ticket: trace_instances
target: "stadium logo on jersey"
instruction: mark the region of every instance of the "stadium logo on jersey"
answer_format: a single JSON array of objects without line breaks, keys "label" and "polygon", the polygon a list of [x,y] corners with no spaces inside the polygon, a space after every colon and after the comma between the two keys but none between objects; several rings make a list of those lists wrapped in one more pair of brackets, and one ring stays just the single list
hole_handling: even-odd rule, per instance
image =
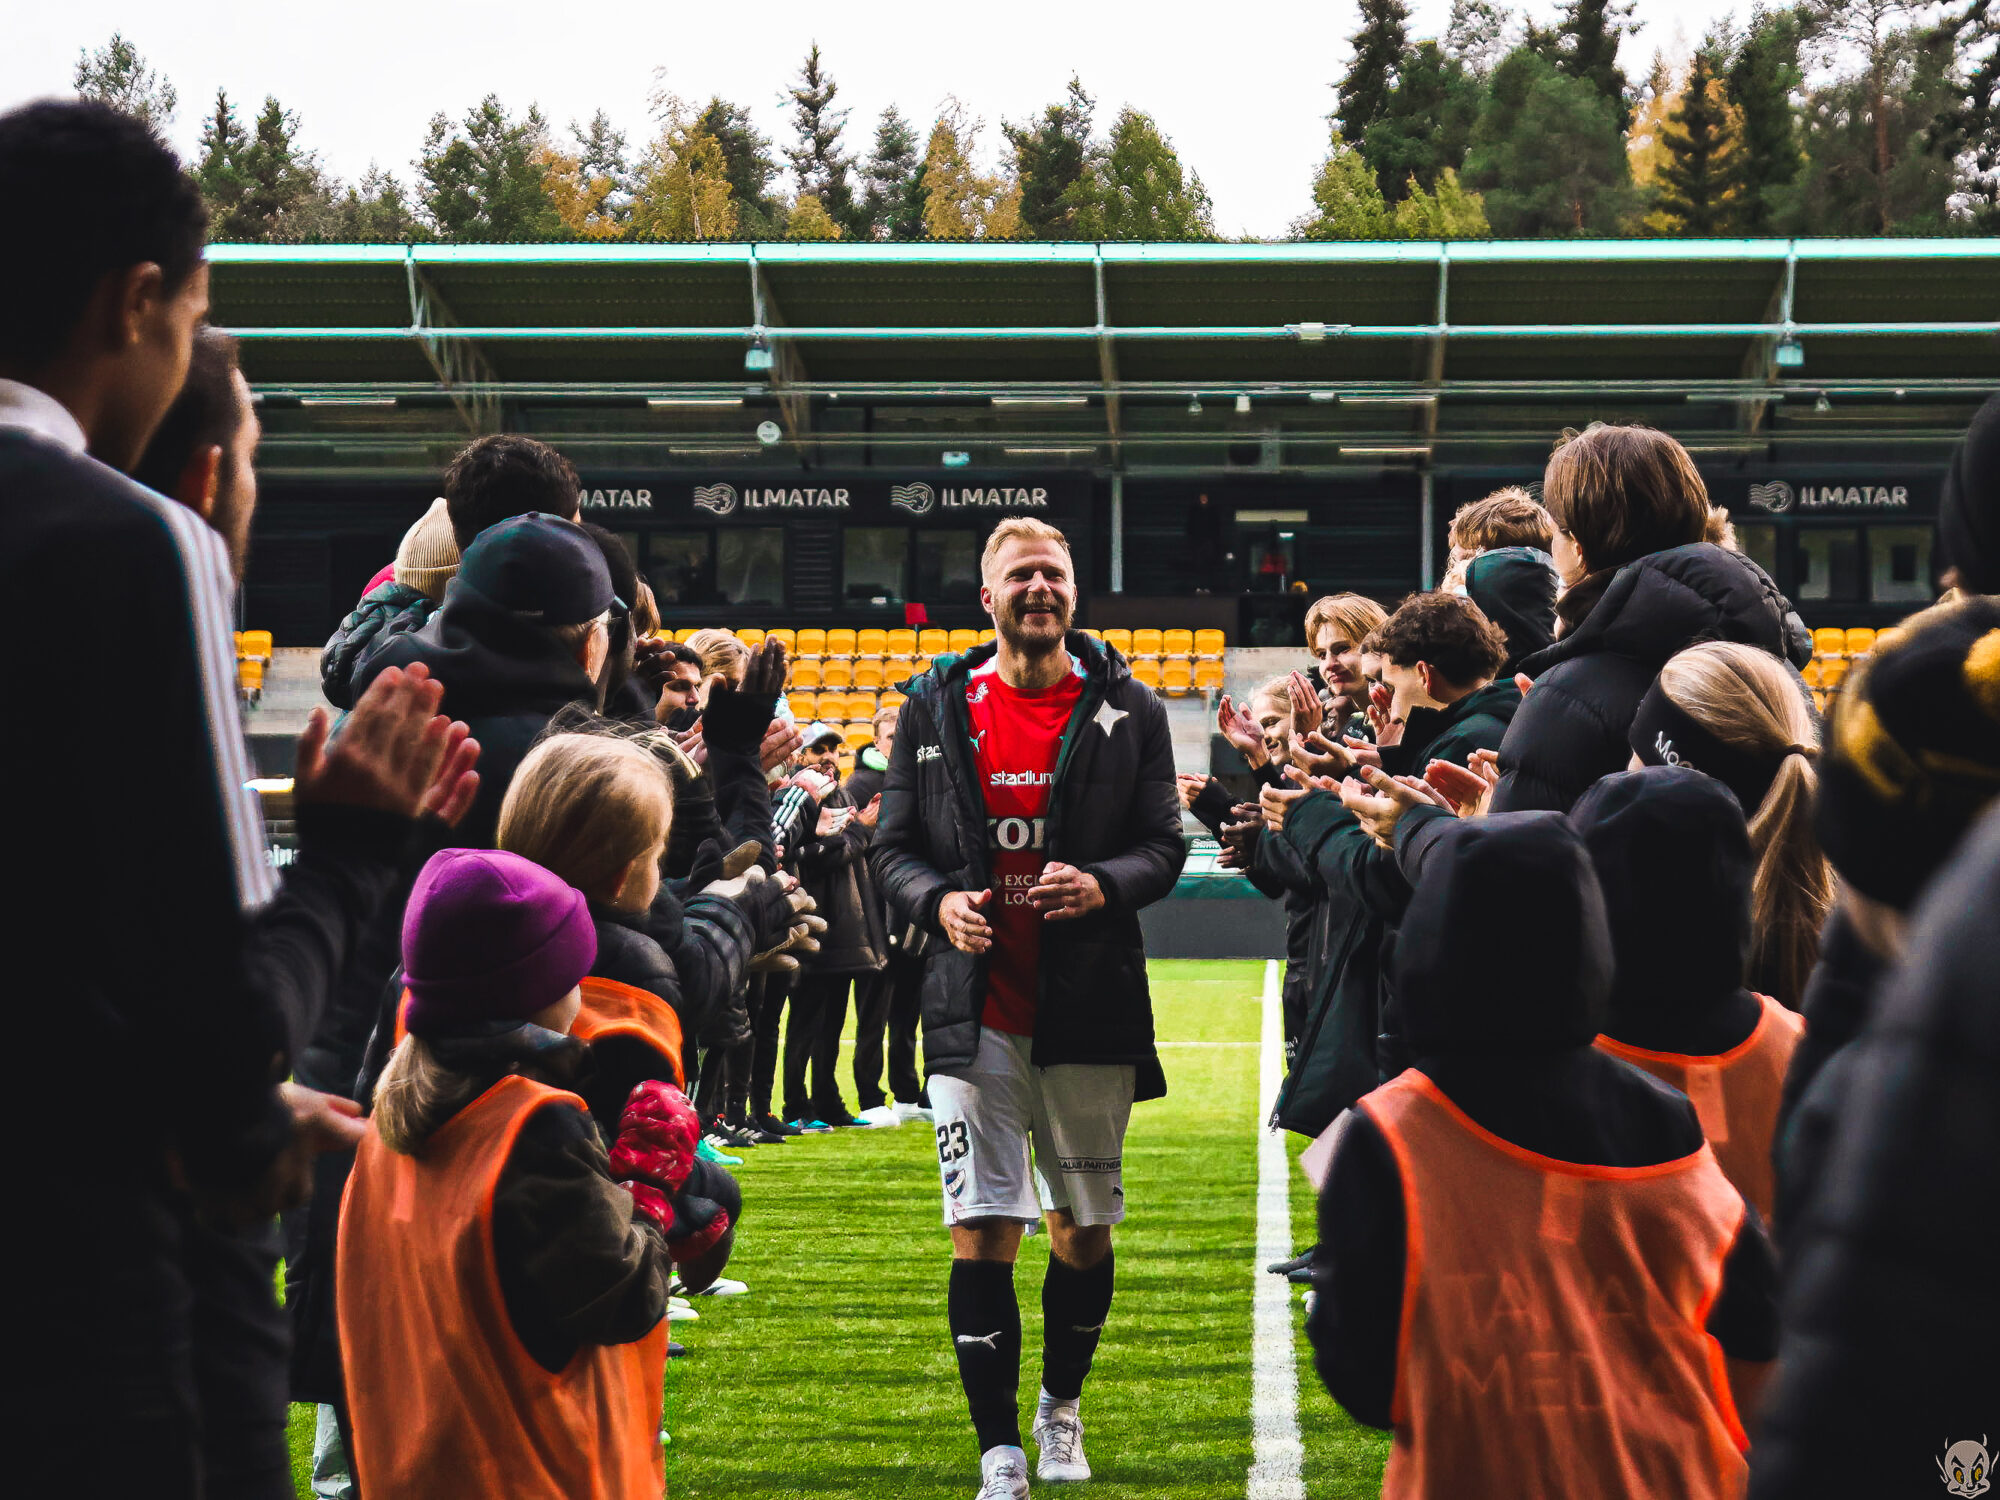
[{"label": "stadium logo on jersey", "polygon": [[1041,851],[1045,845],[1046,818],[1001,817],[987,819],[989,847],[1006,852]]},{"label": "stadium logo on jersey", "polygon": [[1011,772],[995,771],[989,774],[988,785],[995,788],[1044,787],[1052,785],[1054,777],[1053,771],[1036,772],[1032,771]]},{"label": "stadium logo on jersey", "polygon": [[1767,483],[1753,483],[1749,486],[1748,499],[1751,506],[1772,514],[1781,514],[1791,509],[1794,502],[1794,493],[1791,486],[1784,481],[1774,481]]},{"label": "stadium logo on jersey", "polygon": [[920,482],[904,485],[892,485],[889,498],[893,507],[903,509],[913,516],[920,517],[926,515],[933,509],[936,498],[935,492],[929,484]]},{"label": "stadium logo on jersey", "polygon": [[737,493],[732,486],[725,484],[698,486],[693,489],[693,502],[696,507],[709,511],[718,516],[727,516],[733,512],[737,503]]}]

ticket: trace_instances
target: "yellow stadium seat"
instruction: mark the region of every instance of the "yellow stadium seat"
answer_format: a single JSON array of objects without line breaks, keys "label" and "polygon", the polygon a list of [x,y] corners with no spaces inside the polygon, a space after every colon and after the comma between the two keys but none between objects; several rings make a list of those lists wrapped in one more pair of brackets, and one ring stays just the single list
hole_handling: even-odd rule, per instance
[{"label": "yellow stadium seat", "polygon": [[845,743],[849,750],[857,752],[863,747],[872,743],[874,737],[871,726],[865,723],[849,724],[844,735]]},{"label": "yellow stadium seat", "polygon": [[873,691],[857,691],[849,694],[847,716],[849,722],[864,721],[871,719],[877,707],[878,694]]},{"label": "yellow stadium seat", "polygon": [[243,655],[243,642],[244,632],[240,630],[233,630],[232,636],[236,653],[239,658]]},{"label": "yellow stadium seat", "polygon": [[273,649],[273,637],[271,632],[266,630],[245,630],[242,634],[241,654],[245,657],[269,662]]},{"label": "yellow stadium seat", "polygon": [[843,753],[837,758],[836,767],[839,778],[844,782],[854,772],[856,764],[853,754]]},{"label": "yellow stadium seat", "polygon": [[1111,628],[1104,631],[1102,637],[1105,644],[1112,647],[1128,658],[1132,653],[1132,633],[1129,629]]},{"label": "yellow stadium seat", "polygon": [[1161,685],[1164,692],[1170,695],[1183,696],[1191,692],[1193,688],[1192,664],[1186,658],[1168,657],[1161,664]]},{"label": "yellow stadium seat", "polygon": [[890,656],[912,657],[916,652],[917,632],[912,628],[891,628],[887,633],[886,654]]},{"label": "yellow stadium seat", "polygon": [[928,671],[932,664],[933,658],[921,654],[911,660],[911,675],[916,675]]},{"label": "yellow stadium seat", "polygon": [[1162,688],[1162,676],[1160,664],[1157,659],[1146,658],[1133,661],[1131,667],[1133,679],[1157,692]]},{"label": "yellow stadium seat", "polygon": [[844,692],[822,692],[817,695],[814,716],[817,720],[832,723],[842,722],[846,715],[848,698]]},{"label": "yellow stadium seat", "polygon": [[1866,627],[1849,627],[1844,634],[1844,647],[1847,654],[1851,656],[1865,655],[1873,650],[1877,639],[1877,631]]},{"label": "yellow stadium seat", "polygon": [[1193,683],[1196,690],[1203,692],[1218,692],[1224,687],[1225,679],[1224,667],[1220,661],[1211,659],[1201,659],[1194,662],[1193,675]]},{"label": "yellow stadium seat", "polygon": [[884,682],[890,684],[904,682],[916,674],[917,669],[913,659],[906,657],[892,657],[884,665]]},{"label": "yellow stadium seat", "polygon": [[970,650],[979,643],[978,631],[961,628],[951,630],[949,636],[949,649],[953,652],[962,653]]},{"label": "yellow stadium seat", "polygon": [[821,665],[817,660],[798,659],[791,664],[790,685],[795,690],[816,690],[821,687],[823,679]]},{"label": "yellow stadium seat", "polygon": [[794,717],[801,721],[808,721],[817,716],[816,695],[810,691],[794,690],[787,694],[787,701]]},{"label": "yellow stadium seat", "polygon": [[1801,669],[1801,676],[1808,687],[1817,688],[1822,684],[1822,665],[1820,659],[1814,658]]},{"label": "yellow stadium seat", "polygon": [[884,665],[879,659],[865,658],[854,662],[852,682],[854,687],[871,692],[879,691],[887,680]]},{"label": "yellow stadium seat", "polygon": [[795,631],[789,628],[774,628],[766,632],[767,639],[778,639],[784,647],[788,655],[797,655]]},{"label": "yellow stadium seat", "polygon": [[824,687],[843,691],[852,686],[854,681],[854,663],[846,659],[832,658],[824,661],[821,670],[821,680]]},{"label": "yellow stadium seat", "polygon": [[834,657],[853,657],[856,653],[856,631],[845,628],[833,628],[825,632],[825,654]]},{"label": "yellow stadium seat", "polygon": [[1167,657],[1191,657],[1194,653],[1194,632],[1186,629],[1167,629],[1162,632],[1162,654]]},{"label": "yellow stadium seat", "polygon": [[1822,685],[1829,690],[1837,690],[1843,681],[1849,670],[1849,663],[1843,659],[1830,659],[1823,664],[1821,674]]},{"label": "yellow stadium seat", "polygon": [[260,696],[264,680],[264,663],[254,658],[246,657],[238,662],[237,667],[240,687],[245,694],[254,700]]},{"label": "yellow stadium seat", "polygon": [[801,656],[824,656],[826,651],[826,633],[823,629],[808,628],[798,630],[796,635],[797,653]]},{"label": "yellow stadium seat", "polygon": [[1846,634],[1844,630],[1838,627],[1821,627],[1813,631],[1814,650],[1823,655],[1838,655],[1844,652]]},{"label": "yellow stadium seat", "polygon": [[877,704],[877,711],[891,707],[899,709],[907,700],[904,694],[898,690],[891,688],[882,694]]},{"label": "yellow stadium seat", "polygon": [[1102,640],[1102,632],[1094,628],[1084,627],[1077,627],[1081,633],[1095,640]]},{"label": "yellow stadium seat", "polygon": [[1226,639],[1225,632],[1219,629],[1203,629],[1194,631],[1193,652],[1199,658],[1221,658],[1226,648]]},{"label": "yellow stadium seat", "polygon": [[922,655],[933,657],[949,649],[949,631],[939,628],[926,628],[918,631],[917,644],[917,652]]},{"label": "yellow stadium seat", "polygon": [[735,630],[736,637],[747,647],[754,651],[762,646],[766,638],[766,633],[762,628],[745,627]]},{"label": "yellow stadium seat", "polygon": [[701,627],[687,627],[678,629],[672,632],[672,638],[678,643],[685,644],[697,631]]},{"label": "yellow stadium seat", "polygon": [[1877,631],[1875,640],[1873,644],[1873,650],[1878,652],[1890,649],[1901,637],[1903,632],[1901,627],[1887,627]]},{"label": "yellow stadium seat", "polygon": [[887,655],[887,631],[881,628],[863,628],[856,632],[855,655],[879,657]]},{"label": "yellow stadium seat", "polygon": [[996,632],[991,629],[984,629],[979,634],[979,643],[984,644],[993,642],[996,638]]},{"label": "yellow stadium seat", "polygon": [[1162,656],[1163,652],[1162,631],[1150,628],[1134,629],[1132,635],[1132,655],[1141,658]]}]

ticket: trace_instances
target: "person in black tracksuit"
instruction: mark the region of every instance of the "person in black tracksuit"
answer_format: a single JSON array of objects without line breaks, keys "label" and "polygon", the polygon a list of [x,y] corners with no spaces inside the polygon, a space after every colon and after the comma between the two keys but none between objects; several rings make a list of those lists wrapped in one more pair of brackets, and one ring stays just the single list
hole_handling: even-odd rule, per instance
[{"label": "person in black tracksuit", "polygon": [[1466,564],[1464,594],[1506,635],[1507,655],[1497,676],[1511,679],[1524,659],[1547,647],[1554,637],[1557,596],[1560,584],[1549,554],[1531,546],[1500,547],[1477,554]]},{"label": "person in black tracksuit", "polygon": [[[936,1113],[944,1215],[954,1243],[946,1312],[981,1454],[982,1500],[1027,1500],[1028,1480],[1018,1401],[1022,1338],[1013,1264],[1025,1225],[1040,1218],[1052,1237],[1043,1289],[1043,1379],[1033,1427],[1043,1481],[1088,1479],[1078,1402],[1113,1300],[1112,1229],[1123,1218],[1122,1141],[1132,1103],[1164,1095],[1167,1082],[1156,1051],[1139,910],[1170,893],[1185,861],[1170,732],[1159,698],[1133,678],[1118,652],[1068,626],[1077,598],[1068,546],[1058,531],[1036,520],[1010,519],[995,529],[982,558],[983,596],[998,638],[962,656],[946,655],[908,685],[869,861],[893,913],[928,932],[921,1005],[929,1088]],[[1039,952],[1026,971],[1005,934],[1032,931]]]},{"label": "person in black tracksuit", "polygon": [[[857,1091],[857,1112],[863,1115],[886,1106],[894,1105],[899,1118],[928,1118],[928,1099],[915,1065],[922,968],[919,956],[911,952],[912,944],[921,945],[921,934],[913,928],[889,920],[885,906],[884,917],[889,957],[884,969],[857,982],[857,1033],[853,1070]],[[901,710],[890,706],[877,712],[873,724],[875,742],[862,748],[844,787],[855,808],[865,808],[882,792]],[[887,1031],[887,1095],[883,1094],[884,1035]]]}]

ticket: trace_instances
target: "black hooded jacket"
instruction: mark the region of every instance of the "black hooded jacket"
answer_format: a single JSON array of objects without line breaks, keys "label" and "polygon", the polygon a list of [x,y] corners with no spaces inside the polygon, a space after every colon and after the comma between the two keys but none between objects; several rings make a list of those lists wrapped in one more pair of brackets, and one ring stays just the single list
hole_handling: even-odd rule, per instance
[{"label": "black hooded jacket", "polygon": [[367,682],[355,683],[357,666],[379,645],[395,635],[419,629],[432,618],[440,606],[415,587],[389,581],[368,592],[338,626],[323,648],[320,667],[323,693],[329,703],[343,710],[351,709]]},{"label": "black hooded jacket", "polygon": [[1617,969],[1603,1026],[1604,1034],[1634,1047],[1694,1057],[1720,1056],[1750,1037],[1761,1017],[1762,1005],[1743,985],[1751,934],[1753,863],[1741,807],[1723,784],[1695,770],[1660,765],[1617,774],[1599,781],[1578,800],[1569,817],[1589,852],[1605,901]]},{"label": "black hooded jacket", "polygon": [[[1641,1166],[1676,1160],[1702,1148],[1702,1129],[1686,1097],[1645,1073],[1592,1048],[1614,967],[1601,894],[1582,844],[1562,817],[1529,812],[1457,824],[1410,899],[1397,949],[1396,978],[1417,1068],[1483,1129],[1529,1151],[1583,1165]],[[1400,1172],[1385,1138],[1365,1113],[1347,1116],[1319,1202],[1320,1239],[1312,1265],[1318,1297],[1308,1320],[1318,1370],[1329,1391],[1360,1422],[1388,1428],[1396,1374],[1405,1279],[1406,1223]],[[1776,1350],[1775,1266],[1762,1228],[1746,1205],[1746,1221],[1730,1254],[1708,1329],[1734,1359],[1768,1360]]]},{"label": "black hooded jacket", "polygon": [[1989,812],[1914,912],[1905,962],[1888,977],[1867,1030],[1848,1052],[1852,1083],[1830,1139],[1824,1172],[1786,1235],[1787,1276],[1781,1361],[1752,1460],[1751,1500],[1943,1493],[1936,1462],[1951,1443],[1981,1439],[1991,1451],[2000,1404],[2000,1363],[1994,1359],[1991,1332],[2000,1322],[2000,1279],[1994,1276],[1995,1245],[2000,1243],[2000,1008],[1993,1004],[1994,976],[2000,969],[2000,816]]},{"label": "black hooded jacket", "polygon": [[421,629],[388,637],[364,657],[353,678],[358,693],[385,668],[422,662],[444,687],[443,712],[466,723],[480,746],[480,785],[473,807],[459,827],[456,841],[468,847],[493,847],[501,802],[522,759],[554,714],[571,703],[597,704],[597,687],[578,662],[547,630],[493,604],[461,577],[451,580],[443,606]]},{"label": "black hooded jacket", "polygon": [[1938,523],[1938,540],[1943,562],[1958,571],[1960,587],[1974,594],[2000,594],[2000,392],[1984,402],[1953,456],[1944,484]]},{"label": "black hooded jacket", "polygon": [[1695,543],[1647,555],[1617,571],[1587,615],[1567,634],[1520,664],[1535,683],[1500,748],[1501,780],[1492,803],[1494,812],[1543,808],[1565,812],[1592,782],[1626,767],[1632,755],[1626,738],[1634,713],[1662,666],[1677,652],[1707,639],[1749,643],[1786,661],[1788,641],[1782,598],[1748,559],[1713,544]]},{"label": "black hooded jacket", "polygon": [[1506,547],[1480,553],[1469,562],[1465,575],[1466,596],[1505,634],[1508,655],[1498,677],[1510,679],[1523,659],[1547,647],[1554,637],[1555,605],[1560,583],[1551,555],[1537,548]]},{"label": "black hooded jacket", "polygon": [[[1045,835],[1046,855],[1097,877],[1105,906],[1083,917],[1045,924],[1032,1061],[1040,1068],[1066,1063],[1134,1064],[1138,1100],[1163,1096],[1166,1082],[1157,1056],[1138,911],[1171,892],[1186,858],[1167,717],[1157,695],[1134,680],[1117,650],[1072,629],[1064,644],[1085,671],[1084,688],[1064,736],[1051,789]],[[950,1075],[968,1068],[976,1055],[985,993],[984,960],[950,946],[937,919],[946,893],[987,887],[989,822],[974,762],[965,695],[967,676],[997,652],[990,641],[961,656],[947,654],[908,684],[869,859],[879,889],[898,919],[922,927],[933,939],[925,953],[921,1005],[926,1063],[932,1072]]]}]

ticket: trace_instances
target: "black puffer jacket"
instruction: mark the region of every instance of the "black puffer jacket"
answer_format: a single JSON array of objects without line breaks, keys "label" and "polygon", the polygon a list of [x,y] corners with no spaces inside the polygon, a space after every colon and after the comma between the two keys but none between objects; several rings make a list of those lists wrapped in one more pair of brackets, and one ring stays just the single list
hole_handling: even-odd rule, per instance
[{"label": "black puffer jacket", "polygon": [[422,628],[440,606],[419,590],[391,580],[364,594],[354,610],[344,618],[324,647],[321,660],[322,690],[328,702],[341,709],[351,709],[364,684],[355,683],[355,670],[364,657],[385,639]]},{"label": "black puffer jacket", "polygon": [[1632,755],[1626,738],[1637,707],[1665,662],[1683,649],[1708,639],[1749,643],[1785,661],[1788,641],[1782,600],[1757,568],[1737,553],[1699,542],[1648,555],[1617,571],[1594,607],[1573,630],[1520,665],[1535,682],[1499,749],[1502,777],[1491,806],[1494,812],[1540,809],[1566,811],[1597,778],[1625,768]]},{"label": "black puffer jacket", "polygon": [[2000,1279],[1994,1276],[1995,1245],[2000,1242],[2000,1008],[1993,1005],[1993,975],[2000,970],[2000,816],[1989,813],[1915,913],[1904,964],[1889,976],[1868,1029],[1849,1051],[1851,1087],[1835,1124],[1825,1171],[1785,1241],[1787,1268],[1780,1369],[1752,1455],[1751,1500],[1942,1493],[1936,1463],[1950,1444],[1993,1441],[2000,1404],[2000,1363],[1993,1356],[1991,1332],[2000,1321]]},{"label": "black puffer jacket", "polygon": [[[1185,861],[1170,734],[1164,709],[1152,691],[1134,681],[1120,653],[1072,630],[1066,648],[1085,668],[1085,685],[1059,752],[1045,832],[1046,855],[1096,876],[1107,902],[1091,915],[1045,925],[1033,1060],[1040,1068],[1065,1063],[1135,1064],[1139,1100],[1164,1095],[1165,1082],[1155,1049],[1139,910],[1170,893]],[[869,858],[879,887],[897,917],[923,927],[934,938],[924,958],[922,1008],[925,1054],[931,1072],[951,1075],[968,1067],[976,1054],[985,993],[984,960],[951,947],[937,920],[938,905],[951,890],[983,890],[989,882],[988,820],[974,762],[965,699],[966,677],[997,651],[990,642],[962,656],[944,656],[909,684]]]}]

